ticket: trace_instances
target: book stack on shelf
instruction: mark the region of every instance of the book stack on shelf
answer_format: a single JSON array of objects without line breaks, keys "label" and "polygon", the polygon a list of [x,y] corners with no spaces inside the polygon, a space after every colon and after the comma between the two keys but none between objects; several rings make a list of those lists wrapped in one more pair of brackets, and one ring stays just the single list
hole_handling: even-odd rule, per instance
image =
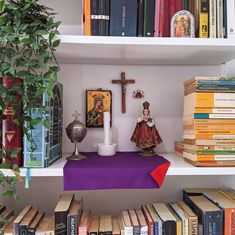
[{"label": "book stack on shelf", "polygon": [[214,234],[225,234],[232,235],[235,228],[233,223],[234,219],[235,201],[234,202],[235,192],[231,189],[223,190],[215,188],[211,189],[188,188],[183,190],[183,201],[177,201],[169,203],[148,203],[141,206],[141,209],[122,209],[118,215],[95,215],[89,209],[83,210],[83,200],[76,200],[73,194],[65,194],[61,195],[54,212],[54,215],[46,215],[38,210],[29,205],[20,212],[18,216],[14,217],[12,211],[7,212],[4,206],[0,207],[1,217],[7,215],[7,222],[0,221],[0,231],[7,235],[14,234],[36,234],[34,235],[49,234],[51,235],[56,234],[67,235],[71,234],[90,235],[122,235],[120,234],[135,235],[139,234],[142,235],[180,235],[185,234],[196,235],[201,234],[208,235],[213,234],[209,231],[214,231]]},{"label": "book stack on shelf", "polygon": [[[151,37],[171,37],[171,20],[175,13],[181,10],[187,10],[195,17],[195,29],[196,37],[205,38],[227,38],[227,21],[225,20],[227,15],[227,0],[160,0],[131,0],[127,1],[121,0],[84,0],[84,35],[101,36],[128,36]],[[182,16],[182,27],[186,27],[192,22],[187,23],[185,19]]]},{"label": "book stack on shelf", "polygon": [[235,81],[231,79],[225,79],[218,77],[194,77],[194,78],[185,82],[184,85],[185,90],[184,105],[183,130],[184,146],[183,156],[185,160],[197,166],[235,166],[235,96]]}]

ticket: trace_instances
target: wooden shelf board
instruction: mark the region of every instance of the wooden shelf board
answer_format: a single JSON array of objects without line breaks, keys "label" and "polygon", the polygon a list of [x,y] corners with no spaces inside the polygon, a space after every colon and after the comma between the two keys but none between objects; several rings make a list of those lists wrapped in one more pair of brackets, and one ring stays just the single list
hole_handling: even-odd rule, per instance
[{"label": "wooden shelf board", "polygon": [[[191,176],[204,175],[235,175],[235,167],[195,167],[192,165],[184,161],[184,160],[173,153],[167,153],[169,154],[162,153],[164,154],[160,154],[172,163],[167,173],[168,176],[178,176],[187,175]],[[66,157],[64,156],[63,158],[57,161],[51,166],[47,168],[32,168],[31,171],[31,176],[34,177],[62,177],[63,175],[63,168],[66,162]],[[12,176],[11,171],[9,170],[2,170],[2,172],[6,175]],[[21,176],[25,176],[26,172],[25,168],[21,168]]]},{"label": "wooden shelf board", "polygon": [[61,44],[56,51],[59,62],[62,64],[110,64],[119,65],[123,64],[128,65],[219,65],[235,58],[235,39],[211,39],[189,38],[164,38],[130,37],[117,37],[91,36],[61,35]]}]

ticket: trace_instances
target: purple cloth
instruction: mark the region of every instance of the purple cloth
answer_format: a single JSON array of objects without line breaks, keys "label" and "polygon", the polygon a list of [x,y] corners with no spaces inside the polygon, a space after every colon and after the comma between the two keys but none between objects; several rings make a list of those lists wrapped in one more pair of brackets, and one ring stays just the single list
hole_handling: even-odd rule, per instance
[{"label": "purple cloth", "polygon": [[[152,171],[155,171],[155,175],[158,167],[162,169],[166,168],[166,170],[159,172],[163,179],[170,163],[166,159],[161,156],[147,157],[138,156],[137,152],[118,152],[115,156],[107,157],[101,157],[96,154],[98,153],[82,153],[88,158],[80,161],[72,160],[67,161],[63,169],[64,173],[64,190],[84,190],[107,189],[144,189],[159,188],[160,186],[152,176],[150,175]],[[161,166],[168,166],[164,167]]]}]

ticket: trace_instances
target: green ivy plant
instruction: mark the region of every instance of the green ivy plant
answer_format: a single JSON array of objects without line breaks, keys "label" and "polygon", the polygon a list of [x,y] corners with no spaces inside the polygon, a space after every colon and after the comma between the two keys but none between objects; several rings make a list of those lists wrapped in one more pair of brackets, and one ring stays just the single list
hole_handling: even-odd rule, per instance
[{"label": "green ivy plant", "polygon": [[[52,96],[52,88],[57,79],[57,74],[59,70],[59,66],[54,53],[56,48],[60,43],[58,28],[61,22],[55,21],[55,14],[53,9],[39,4],[38,0],[0,0],[0,95],[0,121],[4,119],[4,111],[10,104],[13,109],[14,115],[14,124],[22,126],[23,132],[27,137],[31,147],[31,154],[37,149],[32,135],[32,130],[41,122],[46,128],[50,128],[49,124],[44,118],[44,114],[48,109],[48,107],[43,107],[38,105],[38,101],[44,92],[50,97]],[[15,187],[17,182],[18,176],[14,177],[7,177],[0,173],[0,185],[5,186],[10,186],[10,190],[5,191],[2,195],[18,198]],[[14,148],[8,149],[1,145],[0,158],[14,158],[15,154],[23,150],[20,148]],[[19,168],[16,164],[8,163],[1,163],[0,168],[11,168],[15,173],[19,172]],[[5,88],[2,83],[2,78],[7,78],[11,80],[13,85],[9,88]],[[40,113],[39,117],[33,119],[32,112],[36,110]],[[22,114],[17,116],[20,111]],[[14,82],[19,80],[22,82]]]}]

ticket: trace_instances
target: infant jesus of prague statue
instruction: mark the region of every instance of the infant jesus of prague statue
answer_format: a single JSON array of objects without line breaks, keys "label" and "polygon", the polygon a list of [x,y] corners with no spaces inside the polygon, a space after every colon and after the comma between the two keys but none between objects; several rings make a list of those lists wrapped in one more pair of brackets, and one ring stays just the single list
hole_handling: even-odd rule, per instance
[{"label": "infant jesus of prague statue", "polygon": [[144,156],[152,156],[156,155],[154,149],[158,144],[162,143],[162,140],[155,126],[153,118],[150,115],[150,111],[149,109],[150,103],[146,101],[143,104],[143,113],[142,115],[137,117],[137,123],[133,134],[131,138],[131,141],[135,142],[137,147],[141,148],[142,150],[139,154],[139,155]]}]

